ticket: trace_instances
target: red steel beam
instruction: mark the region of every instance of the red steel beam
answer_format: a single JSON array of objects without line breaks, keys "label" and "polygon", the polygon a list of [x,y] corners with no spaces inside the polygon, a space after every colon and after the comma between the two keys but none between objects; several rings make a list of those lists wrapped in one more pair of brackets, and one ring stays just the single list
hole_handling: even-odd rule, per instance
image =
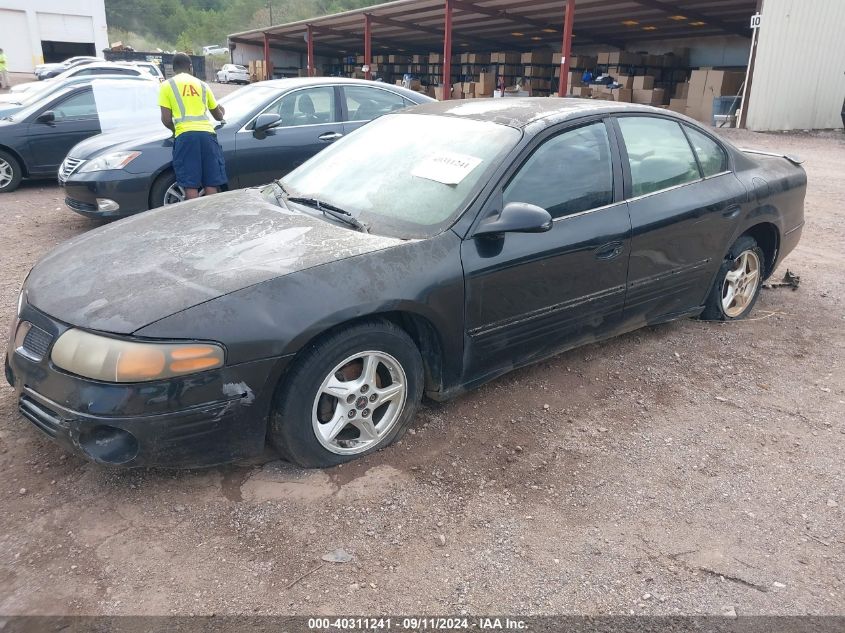
[{"label": "red steel beam", "polygon": [[364,63],[367,68],[365,75],[365,80],[372,80],[371,66],[372,64],[372,37],[371,39],[372,25],[371,14],[365,12],[364,17]]},{"label": "red steel beam", "polygon": [[315,76],[314,48],[313,26],[309,24],[307,27],[307,76],[311,77]]},{"label": "red steel beam", "polygon": [[575,8],[575,0],[567,0],[564,23],[561,68],[561,75],[559,83],[559,97],[565,97],[568,90],[568,78],[570,70],[570,59],[572,44],[572,38]]},{"label": "red steel beam", "polygon": [[269,37],[267,32],[263,32],[263,49],[264,55],[265,75],[262,79],[264,80],[272,78],[268,76],[271,62],[270,51],[270,42]]},{"label": "red steel beam", "polygon": [[453,7],[452,0],[445,0],[444,39],[443,70],[443,96],[444,100],[450,100],[452,91],[452,70],[451,66],[452,60],[452,27]]}]

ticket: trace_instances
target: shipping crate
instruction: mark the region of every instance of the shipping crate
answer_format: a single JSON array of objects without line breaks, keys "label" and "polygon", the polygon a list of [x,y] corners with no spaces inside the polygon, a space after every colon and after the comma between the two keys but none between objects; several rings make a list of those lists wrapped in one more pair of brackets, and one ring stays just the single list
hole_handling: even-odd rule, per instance
[{"label": "shipping crate", "polygon": [[632,85],[632,89],[637,90],[650,90],[654,88],[654,77],[646,75],[640,76],[633,77]]},{"label": "shipping crate", "polygon": [[534,51],[523,53],[521,57],[521,63],[525,65],[551,65],[553,56],[553,53],[549,50],[534,50]]},{"label": "shipping crate", "polygon": [[622,102],[631,103],[633,99],[633,89],[621,88],[612,91],[615,101]]},{"label": "shipping crate", "polygon": [[685,114],[687,106],[687,100],[684,98],[671,98],[669,104],[668,109],[674,112]]}]

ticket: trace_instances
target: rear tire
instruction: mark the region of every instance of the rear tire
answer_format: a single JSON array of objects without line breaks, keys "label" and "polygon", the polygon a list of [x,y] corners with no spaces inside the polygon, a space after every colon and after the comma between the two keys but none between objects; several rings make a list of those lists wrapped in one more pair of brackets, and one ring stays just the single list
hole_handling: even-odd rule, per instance
[{"label": "rear tire", "polygon": [[23,177],[22,167],[17,159],[8,152],[0,151],[0,193],[4,193],[11,192],[18,188]]},{"label": "rear tire", "polygon": [[727,321],[744,319],[749,315],[759,297],[764,275],[765,256],[755,239],[749,236],[741,236],[729,250],[718,272],[701,317],[705,320]]},{"label": "rear tire", "polygon": [[406,332],[392,323],[379,320],[361,323],[328,335],[310,346],[297,360],[277,392],[270,418],[270,441],[290,461],[307,468],[331,467],[380,450],[401,438],[415,416],[421,402],[424,383],[422,359],[416,345]]}]

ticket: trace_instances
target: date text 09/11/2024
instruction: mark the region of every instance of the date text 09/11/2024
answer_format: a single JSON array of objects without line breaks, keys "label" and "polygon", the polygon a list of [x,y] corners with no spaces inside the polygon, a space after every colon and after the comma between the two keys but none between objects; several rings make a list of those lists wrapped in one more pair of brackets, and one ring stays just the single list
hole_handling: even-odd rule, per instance
[{"label": "date text 09/11/2024", "polygon": [[349,631],[388,630],[419,631],[433,630],[446,631],[453,631],[473,629],[478,630],[527,630],[527,623],[522,620],[512,620],[508,618],[491,617],[487,618],[412,617],[396,618],[372,618],[358,617],[356,618],[312,618],[308,620],[308,629],[312,631],[322,631],[345,630]]}]

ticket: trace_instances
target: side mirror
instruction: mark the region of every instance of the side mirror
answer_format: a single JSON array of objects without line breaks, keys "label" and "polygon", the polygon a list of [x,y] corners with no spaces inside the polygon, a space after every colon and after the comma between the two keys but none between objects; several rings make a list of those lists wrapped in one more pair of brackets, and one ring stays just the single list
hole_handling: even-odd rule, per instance
[{"label": "side mirror", "polygon": [[537,233],[550,231],[553,225],[553,220],[548,211],[538,206],[526,203],[514,202],[506,205],[498,216],[491,217],[482,222],[476,231],[474,236],[491,236],[514,232],[525,233]]},{"label": "side mirror", "polygon": [[264,114],[259,114],[257,119],[255,119],[255,125],[252,129],[252,133],[258,138],[264,138],[270,130],[279,127],[282,123],[282,118],[277,114],[272,114],[266,113]]},{"label": "side mirror", "polygon": [[37,117],[36,122],[48,124],[54,123],[56,119],[54,111],[49,110],[44,112]]}]

